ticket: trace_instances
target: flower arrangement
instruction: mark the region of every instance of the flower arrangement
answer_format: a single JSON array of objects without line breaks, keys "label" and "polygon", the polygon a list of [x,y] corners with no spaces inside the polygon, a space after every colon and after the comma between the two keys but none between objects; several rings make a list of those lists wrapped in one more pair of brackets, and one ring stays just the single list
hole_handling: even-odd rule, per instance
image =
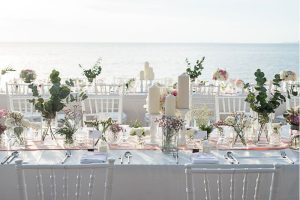
[{"label": "flower arrangement", "polygon": [[[267,141],[269,141],[268,133],[266,129],[266,125],[269,121],[269,115],[276,112],[274,111],[279,107],[281,103],[286,101],[286,100],[285,96],[281,94],[281,92],[277,89],[275,89],[273,94],[269,96],[267,91],[266,85],[267,79],[265,78],[265,74],[259,69],[257,69],[255,73],[254,72],[256,83],[256,84],[254,88],[251,87],[249,83],[245,84],[244,88],[248,90],[248,94],[245,100],[245,101],[249,103],[252,110],[257,113],[258,117],[258,121],[260,124],[260,126],[257,140],[260,141],[260,138],[263,132],[265,133]],[[276,74],[273,79],[272,84],[276,87],[274,88],[279,88],[280,86],[280,82],[282,81],[279,74]]]},{"label": "flower arrangement", "polygon": [[142,126],[141,122],[137,120],[136,120],[128,126],[132,129],[130,129],[130,135],[133,136],[137,136],[138,140],[138,143],[141,144],[143,143],[143,137],[147,136],[146,135],[146,132],[144,128]]},{"label": "flower arrangement", "polygon": [[272,132],[276,134],[280,134],[280,130],[282,126],[282,124],[280,123],[272,123]]},{"label": "flower arrangement", "polygon": [[227,80],[229,76],[227,71],[224,69],[220,69],[218,68],[213,74],[213,75],[212,79],[215,80],[221,81],[225,81]]},{"label": "flower arrangement", "polygon": [[245,84],[243,80],[239,79],[236,79],[234,82],[235,86],[238,88],[243,88]]},{"label": "flower arrangement", "polygon": [[101,131],[100,130],[101,127],[102,134],[100,138],[98,138],[94,145],[96,146],[100,140],[100,139],[105,142],[107,142],[106,136],[106,132],[113,123],[116,123],[111,119],[113,118],[107,118],[109,119],[100,121],[96,119],[97,120],[88,121],[84,121],[85,125],[88,125],[94,127],[97,131]]},{"label": "flower arrangement", "polygon": [[5,125],[5,119],[7,115],[7,111],[3,109],[1,109],[0,112],[0,139],[1,137],[1,133],[2,135],[5,131],[7,127]]},{"label": "flower arrangement", "polygon": [[245,134],[245,129],[250,128],[251,128],[252,124],[252,120],[253,121],[251,117],[247,116],[243,113],[233,113],[233,114],[227,117],[224,121],[224,125],[226,126],[233,127],[234,131],[236,132],[236,136],[234,138],[233,144],[235,144],[240,137],[240,139],[243,145],[246,145]]},{"label": "flower arrangement", "polygon": [[125,84],[126,91],[127,90],[128,90],[133,87],[135,82],[135,78],[132,78],[128,80]]},{"label": "flower arrangement", "polygon": [[95,78],[101,74],[102,69],[101,62],[101,58],[99,58],[94,66],[90,69],[84,69],[83,68],[79,63],[79,67],[83,69],[83,72],[84,76],[87,78],[89,83],[92,83]]},{"label": "flower arrangement", "polygon": [[59,71],[53,70],[50,75],[50,78],[52,85],[50,89],[49,88],[50,96],[47,100],[42,97],[41,96],[38,91],[38,86],[34,84],[30,84],[29,87],[32,91],[34,97],[35,98],[30,101],[34,106],[36,110],[40,112],[47,123],[47,127],[45,131],[43,131],[42,138],[42,140],[44,140],[50,131],[51,137],[53,140],[55,137],[51,125],[52,122],[56,117],[57,112],[62,111],[65,106],[65,101],[68,96],[69,96],[71,91],[68,85],[62,85],[61,83],[61,79],[59,75]]},{"label": "flower arrangement", "polygon": [[207,139],[209,138],[209,134],[211,133],[213,129],[213,125],[210,124],[210,118],[211,118],[213,114],[211,110],[205,105],[203,106],[197,107],[197,106],[192,109],[191,110],[189,114],[191,119],[194,119],[198,128],[202,131],[206,131],[207,133]]},{"label": "flower arrangement", "polygon": [[186,72],[189,76],[191,81],[193,82],[203,73],[201,73],[204,68],[202,65],[203,61],[204,63],[205,58],[204,56],[201,60],[197,60],[196,63],[192,69],[191,64],[187,58],[186,59],[187,67]]},{"label": "flower arrangement", "polygon": [[295,107],[297,108],[291,108],[291,109],[286,111],[283,115],[287,122],[288,123],[291,125],[291,129],[294,130],[299,130],[300,118],[300,107]]},{"label": "flower arrangement", "polygon": [[11,72],[16,71],[16,70],[10,67],[7,67],[1,70],[1,75],[4,75],[8,73],[9,72]]},{"label": "flower arrangement", "polygon": [[115,121],[113,121],[109,128],[111,135],[111,141],[116,141],[119,137],[121,131],[123,131],[123,129],[120,125],[120,124]]},{"label": "flower arrangement", "polygon": [[29,69],[26,69],[22,70],[20,74],[20,78],[26,83],[32,83],[36,78],[36,74],[34,70]]},{"label": "flower arrangement", "polygon": [[297,80],[297,76],[295,72],[291,71],[281,71],[280,74],[280,79],[282,79],[284,81],[295,81]]}]

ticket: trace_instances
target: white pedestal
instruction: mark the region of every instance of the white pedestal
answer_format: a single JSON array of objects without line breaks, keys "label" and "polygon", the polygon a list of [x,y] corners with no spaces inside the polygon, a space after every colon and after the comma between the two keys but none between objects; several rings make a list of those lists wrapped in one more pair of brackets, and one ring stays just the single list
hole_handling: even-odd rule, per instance
[{"label": "white pedestal", "polygon": [[158,127],[156,122],[154,121],[161,116],[159,115],[161,114],[147,114],[149,115],[150,125],[150,142],[147,144],[157,144],[157,139]]},{"label": "white pedestal", "polygon": [[[186,145],[185,131],[186,131],[185,125],[184,124],[183,130],[181,130],[179,134],[178,145],[181,146]],[[181,118],[184,119],[185,119],[185,117],[187,113],[189,110],[190,109],[176,109],[179,111],[180,115]]]}]

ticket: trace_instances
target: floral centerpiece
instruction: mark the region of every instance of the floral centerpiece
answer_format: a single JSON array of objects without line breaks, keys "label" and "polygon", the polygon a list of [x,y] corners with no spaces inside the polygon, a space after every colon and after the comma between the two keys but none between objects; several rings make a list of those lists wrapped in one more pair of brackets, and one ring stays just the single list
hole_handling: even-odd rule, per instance
[{"label": "floral centerpiece", "polygon": [[176,150],[177,150],[178,143],[177,138],[179,131],[183,129],[184,127],[184,120],[179,117],[162,115],[162,117],[161,118],[156,120],[156,121],[158,124],[158,126],[162,128],[162,151],[166,152],[170,152]]},{"label": "floral centerpiece", "polygon": [[25,145],[25,139],[24,132],[26,128],[30,128],[31,126],[31,122],[28,120],[24,118],[23,114],[22,114],[18,112],[8,112],[6,116],[5,125],[7,128],[7,130],[11,131],[12,134],[10,139],[14,139],[12,144]]},{"label": "floral centerpiece", "polygon": [[227,71],[224,69],[222,69],[218,68],[213,74],[213,75],[212,79],[214,80],[221,81],[225,81],[227,80],[229,76]]},{"label": "floral centerpiece", "polygon": [[236,79],[234,82],[235,86],[238,88],[243,88],[245,84],[243,80],[239,79]]},{"label": "floral centerpiece", "polygon": [[7,113],[7,111],[3,109],[1,109],[0,112],[0,145],[2,140],[2,135],[5,131],[7,127],[5,125],[5,120]]},{"label": "floral centerpiece", "polygon": [[280,78],[284,81],[295,81],[297,80],[297,76],[295,72],[291,71],[284,71],[286,70],[280,72]]},{"label": "floral centerpiece", "polygon": [[273,145],[280,145],[281,139],[281,134],[280,136],[282,124],[280,123],[272,123],[271,126],[270,144]]},{"label": "floral centerpiece", "polygon": [[202,73],[202,71],[204,68],[202,65],[205,59],[205,58],[204,56],[201,60],[197,60],[195,65],[194,65],[192,69],[191,64],[187,58],[186,59],[187,66],[186,73],[189,75],[191,82],[195,82],[195,81]]},{"label": "floral centerpiece", "polygon": [[29,69],[26,69],[22,70],[20,74],[20,78],[26,83],[32,83],[36,78],[36,72],[33,70]]},{"label": "floral centerpiece", "polygon": [[140,145],[143,145],[144,141],[143,139],[146,135],[146,131],[145,130],[142,126],[141,122],[137,120],[136,120],[128,126],[132,129],[130,129],[130,136],[136,136],[138,141],[139,146]]},{"label": "floral centerpiece", "polygon": [[279,74],[276,74],[272,82],[276,89],[273,91],[275,92],[268,96],[268,91],[266,85],[267,80],[264,73],[259,69],[257,69],[254,75],[255,75],[256,84],[253,89],[248,82],[244,88],[248,90],[248,94],[245,101],[249,103],[252,110],[257,113],[257,119],[260,126],[258,132],[257,142],[259,142],[262,134],[264,133],[268,143],[269,139],[268,131],[266,126],[270,119],[270,115],[274,113],[277,108],[284,102],[287,100],[276,87],[280,87],[280,82],[282,81]]},{"label": "floral centerpiece", "polygon": [[190,118],[194,120],[195,120],[196,125],[201,131],[205,131],[207,135],[206,134],[206,139],[209,139],[209,135],[212,131],[213,130],[213,126],[214,125],[210,124],[210,118],[211,118],[213,114],[211,110],[205,105],[204,106],[196,107],[193,108],[190,112]]},{"label": "floral centerpiece", "polygon": [[236,144],[236,143],[239,139],[244,146],[246,146],[247,145],[245,137],[245,130],[251,128],[252,124],[252,118],[251,118],[243,113],[233,113],[233,114],[227,117],[224,121],[224,125],[227,126],[232,127],[235,133],[233,140],[233,145]]},{"label": "floral centerpiece", "polygon": [[43,142],[50,131],[51,139],[55,139],[54,133],[52,129],[52,124],[55,119],[58,112],[62,110],[65,106],[65,102],[66,98],[70,95],[70,91],[71,91],[68,85],[65,85],[61,84],[61,79],[59,75],[59,71],[53,70],[50,75],[50,79],[52,84],[51,88],[49,90],[50,94],[49,98],[45,99],[39,94],[38,90],[38,86],[34,84],[30,84],[29,87],[32,91],[34,97],[31,101],[35,108],[35,109],[41,113],[43,117],[46,122],[46,129],[42,132],[42,138]]},{"label": "floral centerpiece", "polygon": [[109,128],[109,134],[105,137],[107,137],[107,141],[110,143],[117,143],[120,137],[120,133],[124,130],[123,129],[120,124],[115,121],[113,121]]},{"label": "floral centerpiece", "polygon": [[101,58],[99,58],[94,66],[90,69],[84,69],[83,68],[79,63],[79,67],[83,69],[83,72],[84,76],[87,78],[89,83],[92,83],[96,77],[100,75],[102,70],[101,62]]},{"label": "floral centerpiece", "polygon": [[286,111],[283,116],[286,120],[288,124],[290,124],[291,129],[290,132],[291,142],[291,146],[294,148],[299,148],[299,143],[300,131],[299,127],[300,121],[300,107],[296,107]]}]

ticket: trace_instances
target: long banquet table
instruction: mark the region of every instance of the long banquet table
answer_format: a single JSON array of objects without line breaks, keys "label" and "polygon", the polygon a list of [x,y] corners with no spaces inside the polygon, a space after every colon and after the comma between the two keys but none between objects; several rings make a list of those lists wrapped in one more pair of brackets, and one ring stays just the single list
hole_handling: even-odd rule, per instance
[{"label": "long banquet table", "polygon": [[[131,164],[120,164],[119,157],[127,150],[111,150],[108,155],[116,159],[113,183],[113,192],[112,199],[117,200],[178,200],[185,200],[185,180],[184,165],[190,162],[190,156],[191,152],[183,151],[179,151],[179,163],[177,164],[172,156],[163,154],[160,150],[130,150],[133,155]],[[295,164],[290,164],[284,159],[280,157],[280,151],[276,150],[268,151],[233,151],[240,163],[240,165],[252,167],[265,167],[274,164],[279,168],[278,179],[279,180],[275,198],[275,200],[295,200],[299,199],[299,152],[287,149],[285,151],[289,157],[295,161]],[[14,164],[0,165],[0,200],[14,200],[18,199],[16,174]],[[24,162],[32,164],[58,164],[64,158],[65,150],[41,150],[39,151],[21,151],[20,157]],[[218,165],[224,168],[231,168],[232,166],[224,157],[226,151],[214,150],[211,152],[221,161]],[[79,164],[81,155],[87,151],[82,150],[74,150],[69,160],[64,164]],[[0,152],[0,160],[1,160],[10,152]],[[209,167],[212,165],[200,165],[203,167]],[[102,191],[97,189],[96,194]]]}]

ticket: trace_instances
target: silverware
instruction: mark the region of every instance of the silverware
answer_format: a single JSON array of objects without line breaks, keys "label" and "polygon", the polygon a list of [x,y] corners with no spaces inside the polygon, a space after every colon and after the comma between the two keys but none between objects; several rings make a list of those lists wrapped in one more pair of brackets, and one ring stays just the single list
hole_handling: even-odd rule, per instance
[{"label": "silverware", "polygon": [[2,160],[1,165],[5,164],[13,155],[17,153],[17,151],[13,151],[9,156],[5,157],[3,161]]},{"label": "silverware", "polygon": [[67,159],[71,157],[71,150],[67,150],[65,154],[65,157],[61,163],[62,164],[64,164],[67,160]]},{"label": "silverware", "polygon": [[294,164],[294,161],[288,157],[285,151],[281,151],[280,153],[282,158],[287,159],[290,164]]},{"label": "silverware", "polygon": [[231,151],[228,151],[230,152],[226,152],[228,153],[226,154],[228,158],[229,158],[234,161],[235,164],[239,164],[239,161],[236,159]]},{"label": "silverware", "polygon": [[123,156],[121,154],[119,158],[120,160],[120,164],[123,164]]},{"label": "silverware", "polygon": [[132,153],[128,151],[124,153],[124,157],[127,158],[127,164],[130,164],[130,160],[132,157]]},{"label": "silverware", "polygon": [[234,164],[234,162],[225,155],[224,156],[224,157],[230,164]]},{"label": "silverware", "polygon": [[6,164],[10,164],[15,158],[19,157],[19,152],[18,151],[14,151],[12,154],[11,158],[9,158],[11,159],[7,161]]}]

